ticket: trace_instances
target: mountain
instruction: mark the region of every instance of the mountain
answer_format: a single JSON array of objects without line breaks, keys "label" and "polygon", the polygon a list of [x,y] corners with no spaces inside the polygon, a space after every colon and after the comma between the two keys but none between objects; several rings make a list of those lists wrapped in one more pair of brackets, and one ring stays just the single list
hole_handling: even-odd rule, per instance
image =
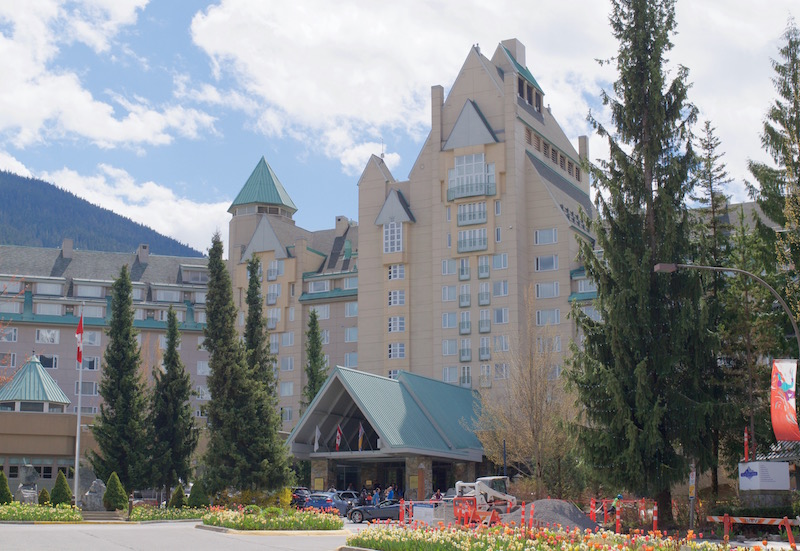
[{"label": "mountain", "polygon": [[139,244],[148,244],[155,255],[201,257],[202,253],[130,219],[93,204],[53,185],[38,179],[28,178],[0,170],[0,243],[11,245],[59,248],[65,238],[72,238],[76,249],[116,252],[131,252],[136,250]]}]

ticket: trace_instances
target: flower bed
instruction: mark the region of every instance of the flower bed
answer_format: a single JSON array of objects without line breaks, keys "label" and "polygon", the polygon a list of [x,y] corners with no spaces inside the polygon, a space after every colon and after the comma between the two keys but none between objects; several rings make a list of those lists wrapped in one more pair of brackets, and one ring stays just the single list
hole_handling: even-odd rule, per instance
[{"label": "flower bed", "polygon": [[312,510],[288,511],[272,507],[261,510],[254,506],[232,510],[225,509],[218,507],[211,507],[203,517],[203,524],[241,530],[337,530],[343,528],[345,522],[337,515]]},{"label": "flower bed", "polygon": [[382,551],[528,551],[673,551],[682,550],[725,551],[730,547],[704,542],[698,542],[692,532],[684,539],[663,538],[658,534],[619,535],[604,531],[596,532],[566,531],[558,529],[542,529],[524,530],[511,526],[472,529],[439,525],[435,527],[397,526],[376,524],[347,538],[347,545]]},{"label": "flower bed", "polygon": [[188,507],[180,508],[159,508],[145,505],[133,507],[129,520],[134,521],[174,520],[195,519],[199,520],[209,512],[208,508],[192,508]]},{"label": "flower bed", "polygon": [[0,521],[29,521],[52,522],[78,522],[82,521],[82,516],[80,511],[71,505],[65,504],[60,504],[54,507],[49,505],[27,504],[16,502],[9,503],[11,504],[0,505]]}]

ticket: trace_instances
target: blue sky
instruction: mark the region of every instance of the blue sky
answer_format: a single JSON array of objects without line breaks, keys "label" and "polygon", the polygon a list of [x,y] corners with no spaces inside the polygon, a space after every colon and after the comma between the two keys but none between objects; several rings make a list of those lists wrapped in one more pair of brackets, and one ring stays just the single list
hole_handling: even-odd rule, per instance
[{"label": "blue sky", "polygon": [[[598,0],[559,2],[412,0],[393,2],[301,0],[293,3],[259,0],[177,1],[117,0],[30,0],[0,3],[0,169],[43,179],[205,251],[215,230],[227,231],[227,208],[263,154],[298,207],[297,224],[312,230],[332,227],[337,214],[357,219],[357,180],[370,154],[384,153],[395,178],[405,180],[426,136],[430,125],[430,86],[440,84],[448,90],[472,45],[478,43],[489,58],[500,40],[516,37],[527,47],[527,65],[546,92],[545,100],[571,140],[591,132],[585,120],[590,108],[605,116],[596,98],[615,76],[594,60],[612,56],[617,48],[607,26],[608,3]],[[691,99],[716,127],[734,184],[728,191],[742,201],[747,158],[765,159],[759,139],[762,121],[773,94],[770,61],[776,54],[794,0],[774,0],[768,4],[742,0],[683,0],[677,4],[678,30],[670,60],[690,67]],[[603,141],[591,136],[591,155],[595,158],[605,155]]]}]

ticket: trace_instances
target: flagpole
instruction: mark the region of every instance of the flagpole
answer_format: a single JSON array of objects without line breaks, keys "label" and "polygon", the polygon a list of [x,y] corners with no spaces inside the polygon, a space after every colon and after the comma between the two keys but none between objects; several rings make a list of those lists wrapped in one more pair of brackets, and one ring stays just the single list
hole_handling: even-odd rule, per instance
[{"label": "flagpole", "polygon": [[81,305],[78,329],[76,331],[77,347],[76,362],[76,366],[79,372],[78,387],[77,421],[75,447],[74,474],[74,489],[73,494],[75,498],[75,507],[81,507],[79,488],[79,470],[80,450],[81,428],[82,400],[82,370],[83,326],[83,305]]}]

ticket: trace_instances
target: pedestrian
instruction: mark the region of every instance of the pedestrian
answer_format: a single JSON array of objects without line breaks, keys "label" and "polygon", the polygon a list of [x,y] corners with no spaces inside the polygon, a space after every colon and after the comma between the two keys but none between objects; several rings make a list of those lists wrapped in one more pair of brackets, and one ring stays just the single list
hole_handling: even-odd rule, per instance
[{"label": "pedestrian", "polygon": [[395,495],[394,492],[393,485],[389,485],[388,489],[387,487],[387,492],[386,496],[387,500],[393,500]]},{"label": "pedestrian", "polygon": [[379,502],[379,496],[380,496],[378,487],[375,487],[373,491],[372,504],[375,506],[377,506]]}]

